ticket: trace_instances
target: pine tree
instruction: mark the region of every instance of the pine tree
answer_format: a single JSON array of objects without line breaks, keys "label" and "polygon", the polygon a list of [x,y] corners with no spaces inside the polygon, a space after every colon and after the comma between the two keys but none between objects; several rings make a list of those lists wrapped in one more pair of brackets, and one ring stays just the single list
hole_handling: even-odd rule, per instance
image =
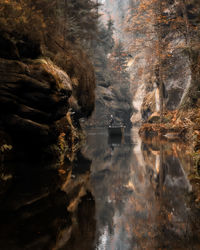
[{"label": "pine tree", "polygon": [[115,72],[118,79],[121,84],[126,83],[129,79],[129,75],[127,71],[127,64],[128,58],[129,56],[127,52],[125,52],[121,41],[118,41],[115,46],[112,54],[111,55],[110,59],[111,65],[113,69],[114,73]]}]

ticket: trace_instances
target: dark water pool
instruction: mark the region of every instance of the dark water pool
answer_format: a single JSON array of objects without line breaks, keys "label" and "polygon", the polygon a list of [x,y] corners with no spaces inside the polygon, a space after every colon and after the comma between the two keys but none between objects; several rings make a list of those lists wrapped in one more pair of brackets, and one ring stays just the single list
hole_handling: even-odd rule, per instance
[{"label": "dark water pool", "polygon": [[38,249],[87,250],[125,250],[184,249],[200,249],[199,227],[199,212],[192,202],[192,187],[188,179],[188,175],[192,166],[190,157],[184,144],[179,142],[162,142],[155,139],[142,142],[139,137],[136,129],[126,134],[123,139],[109,138],[105,129],[89,129],[87,133],[87,141],[72,163],[68,162],[61,167],[50,164],[42,165],[38,163],[23,163],[19,162],[1,167],[0,198],[0,250]]}]

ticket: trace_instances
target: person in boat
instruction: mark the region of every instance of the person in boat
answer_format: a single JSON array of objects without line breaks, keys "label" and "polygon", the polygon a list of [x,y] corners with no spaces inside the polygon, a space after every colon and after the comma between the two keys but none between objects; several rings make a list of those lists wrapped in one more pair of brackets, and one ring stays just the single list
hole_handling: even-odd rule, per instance
[{"label": "person in boat", "polygon": [[114,123],[114,119],[112,114],[110,117],[110,121],[109,126],[112,127]]}]

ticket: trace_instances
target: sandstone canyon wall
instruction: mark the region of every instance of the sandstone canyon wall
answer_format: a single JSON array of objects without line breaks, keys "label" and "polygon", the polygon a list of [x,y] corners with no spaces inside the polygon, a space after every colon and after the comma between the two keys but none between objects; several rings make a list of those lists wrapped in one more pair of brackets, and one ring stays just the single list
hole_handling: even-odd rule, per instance
[{"label": "sandstone canyon wall", "polygon": [[[181,106],[185,97],[193,84],[193,79],[196,78],[193,68],[198,66],[197,59],[188,52],[197,40],[197,31],[190,31],[187,35],[187,19],[191,30],[197,26],[198,8],[198,3],[194,1],[190,1],[186,7],[186,13],[182,7],[180,1],[164,1],[162,4],[163,23],[160,31],[162,42],[162,59],[159,61],[156,49],[159,34],[154,22],[155,20],[155,12],[152,16],[152,12],[156,11],[155,6],[153,8],[153,2],[133,0],[129,1],[114,1],[107,0],[105,3],[105,12],[110,14],[115,21],[115,37],[121,38],[126,48],[132,56],[128,63],[129,70],[131,77],[131,90],[133,110],[132,123],[137,125],[142,121],[146,121],[151,114],[159,111],[159,82],[158,69],[162,63],[162,79],[164,86],[163,95],[165,108],[169,110],[176,110]],[[195,50],[194,46],[193,55],[198,54],[197,45]],[[195,79],[195,86],[199,85]],[[196,94],[199,92],[196,88]],[[198,99],[197,95],[195,98]]]}]

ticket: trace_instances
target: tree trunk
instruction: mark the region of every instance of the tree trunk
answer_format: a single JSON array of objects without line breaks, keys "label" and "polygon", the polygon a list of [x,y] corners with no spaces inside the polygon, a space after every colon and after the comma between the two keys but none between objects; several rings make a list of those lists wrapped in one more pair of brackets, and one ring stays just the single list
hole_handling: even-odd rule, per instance
[{"label": "tree trunk", "polygon": [[164,104],[164,95],[163,97],[164,89],[163,74],[162,57],[163,46],[162,39],[162,25],[161,21],[162,15],[162,6],[160,1],[159,0],[158,6],[159,7],[155,6],[155,10],[156,18],[155,16],[157,30],[158,40],[158,67],[159,73],[158,71],[159,93],[160,113],[160,117],[162,123],[163,120]]}]

